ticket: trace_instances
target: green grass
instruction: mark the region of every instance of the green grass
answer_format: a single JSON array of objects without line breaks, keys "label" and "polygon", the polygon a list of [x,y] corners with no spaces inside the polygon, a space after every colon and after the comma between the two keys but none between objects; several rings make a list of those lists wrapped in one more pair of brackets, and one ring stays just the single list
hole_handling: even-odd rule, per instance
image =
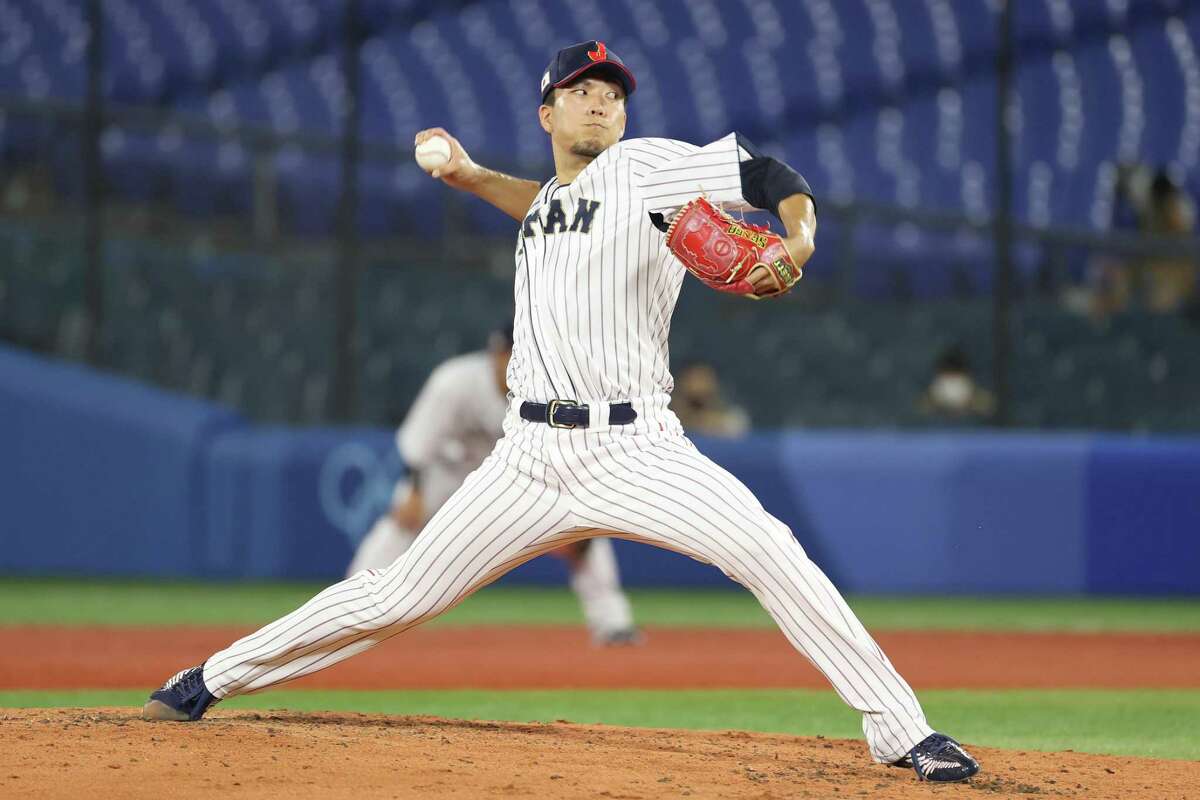
[{"label": "green grass", "polygon": [[[456,718],[528,721],[568,720],[583,723],[718,730],[733,729],[850,738],[860,738],[859,718],[828,691],[798,690],[736,690],[678,691],[604,690],[574,691],[383,691],[373,692],[284,690],[229,700],[224,708],[317,710],[399,714],[425,714]],[[931,724],[969,743],[1013,749],[1058,750],[1200,760],[1200,690],[1143,690],[1121,691],[1063,690],[980,691],[923,691],[921,696]],[[146,691],[82,691],[0,691],[0,707],[141,706]]]},{"label": "green grass", "polygon": [[[263,624],[301,605],[324,586],[310,583],[205,583],[102,580],[0,578],[0,625],[36,624],[91,625]],[[1200,598],[1178,599],[1078,598],[1035,598],[851,597],[851,605],[872,630],[911,629],[1046,631],[1121,631],[1200,632]],[[732,590],[652,590],[630,591],[638,622],[651,626],[771,627],[772,623],[748,592]],[[580,624],[581,616],[575,598],[564,588],[500,587],[488,587],[432,624],[457,625],[502,624]]]}]

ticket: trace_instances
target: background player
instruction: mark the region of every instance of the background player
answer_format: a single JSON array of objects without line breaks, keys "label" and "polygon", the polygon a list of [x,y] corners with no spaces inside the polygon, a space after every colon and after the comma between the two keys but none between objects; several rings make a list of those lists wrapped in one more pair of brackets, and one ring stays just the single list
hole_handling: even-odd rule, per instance
[{"label": "background player", "polygon": [[[672,549],[713,564],[752,591],[795,648],[826,676],[843,701],[860,712],[869,750],[877,762],[911,765],[922,780],[957,781],[977,773],[979,765],[952,739],[932,730],[914,693],[785,525],[770,515],[740,481],[695,450],[668,406],[672,385],[667,344],[669,325],[686,270],[666,247],[660,224],[701,195],[726,208],[769,208],[788,230],[783,245],[791,270],[802,268],[814,250],[815,208],[805,179],[736,133],[701,147],[671,139],[636,139],[625,142],[626,98],[636,87],[631,72],[602,42],[590,41],[559,50],[542,77],[539,119],[550,139],[557,175],[543,185],[481,168],[444,129],[423,130],[418,141],[437,135],[451,139],[453,158],[433,174],[488,201],[521,222],[516,254],[514,350],[507,377],[513,398],[497,448],[431,520],[410,550],[382,573],[364,571],[326,589],[300,608],[172,677],[145,703],[144,718],[195,720],[216,700],[263,689],[323,669],[437,616],[509,570],[562,544],[602,535],[616,535]],[[753,291],[764,291],[776,282],[770,266],[757,262],[747,274]]]},{"label": "background player", "polygon": [[[398,450],[409,471],[406,479],[397,483],[391,510],[379,518],[359,545],[347,571],[347,577],[363,569],[384,570],[410,547],[420,530],[470,474],[483,462],[503,433],[502,426],[508,403],[506,373],[512,351],[512,331],[511,326],[491,334],[487,350],[465,354],[449,359],[434,370],[422,388],[396,436]],[[630,604],[621,588],[617,564],[610,539],[594,538],[566,545],[550,552],[566,561],[570,575],[569,584],[579,599],[592,640],[600,645],[638,644],[642,637],[634,627]]]}]

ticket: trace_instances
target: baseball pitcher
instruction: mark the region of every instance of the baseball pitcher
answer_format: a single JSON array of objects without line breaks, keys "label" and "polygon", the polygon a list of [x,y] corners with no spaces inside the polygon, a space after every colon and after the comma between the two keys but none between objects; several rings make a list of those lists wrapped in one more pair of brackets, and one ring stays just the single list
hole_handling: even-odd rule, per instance
[{"label": "baseball pitcher", "polygon": [[[979,764],[954,740],[932,730],[915,695],[830,582],[783,523],[771,516],[741,482],[696,451],[667,405],[673,384],[668,368],[668,333],[681,283],[689,272],[716,290],[757,298],[778,296],[794,286],[814,249],[815,209],[809,186],[800,175],[735,132],[703,146],[667,139],[622,139],[635,76],[603,42],[588,41],[559,50],[542,76],[537,114],[550,143],[556,174],[543,185],[478,166],[449,133],[437,127],[417,133],[418,144],[440,136],[450,145],[451,157],[430,173],[452,188],[475,194],[517,220],[514,348],[506,379],[513,396],[504,421],[504,438],[429,522],[409,551],[383,572],[363,571],[321,592],[302,607],[170,678],[142,709],[146,718],[195,720],[215,701],[273,686],[330,666],[435,617],[516,566],[561,545],[597,536],[617,536],[671,549],[713,564],[756,596],[794,647],[825,675],[839,696],[862,715],[867,747],[878,762],[911,766],[922,780],[957,781],[977,773]],[[724,212],[744,208],[768,209],[782,222],[786,236],[740,223]]]}]

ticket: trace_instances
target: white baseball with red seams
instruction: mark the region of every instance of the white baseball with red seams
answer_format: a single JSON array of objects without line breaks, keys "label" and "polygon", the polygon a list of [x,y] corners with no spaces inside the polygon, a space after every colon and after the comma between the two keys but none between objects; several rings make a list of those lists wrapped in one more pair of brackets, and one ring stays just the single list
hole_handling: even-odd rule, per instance
[{"label": "white baseball with red seams", "polygon": [[[598,155],[567,185],[554,178],[541,187],[520,226],[516,254],[514,350],[507,377],[512,394],[502,440],[431,520],[413,546],[386,570],[362,572],[326,589],[299,609],[213,655],[205,664],[204,682],[217,699],[257,691],[323,669],[435,617],[511,569],[563,543],[600,535],[622,537],[674,550],[712,564],[753,592],[792,644],[825,675],[845,702],[862,713],[867,743],[875,760],[894,763],[932,732],[915,695],[787,527],[768,513],[742,483],[696,450],[667,406],[672,387],[668,350],[670,322],[685,271],[664,246],[664,235],[651,221],[650,212],[668,214],[702,193],[728,209],[745,208],[739,164],[748,156],[731,134],[704,147],[670,139],[635,139],[615,144]],[[567,429],[525,420],[517,412],[522,401],[546,402],[566,398],[590,405],[591,427]],[[638,414],[633,424],[609,425],[609,403],[630,402]]]},{"label": "white baseball with red seams", "polygon": [[431,173],[445,164],[450,160],[452,151],[450,144],[443,136],[434,136],[415,146],[414,155],[417,164],[424,170]]}]

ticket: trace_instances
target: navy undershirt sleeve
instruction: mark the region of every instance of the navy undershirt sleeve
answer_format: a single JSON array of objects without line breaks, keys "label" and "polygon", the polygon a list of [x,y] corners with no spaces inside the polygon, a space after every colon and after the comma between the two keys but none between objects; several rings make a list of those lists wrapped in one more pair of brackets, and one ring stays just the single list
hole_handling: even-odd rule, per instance
[{"label": "navy undershirt sleeve", "polygon": [[786,164],[770,156],[764,154],[739,132],[736,137],[739,146],[752,156],[740,163],[742,190],[745,201],[754,207],[770,211],[778,218],[778,203],[795,194],[804,194],[815,200],[807,180]]}]

